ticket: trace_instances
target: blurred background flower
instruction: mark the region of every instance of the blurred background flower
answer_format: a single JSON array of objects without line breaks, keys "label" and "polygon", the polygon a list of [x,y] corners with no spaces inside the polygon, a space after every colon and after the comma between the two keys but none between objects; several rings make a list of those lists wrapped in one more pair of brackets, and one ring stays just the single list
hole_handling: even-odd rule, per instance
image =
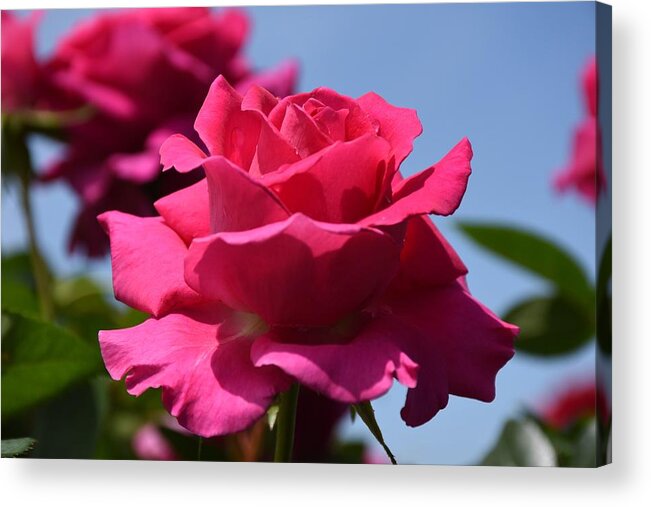
[{"label": "blurred background flower", "polygon": [[[154,214],[153,203],[157,198],[195,182],[201,174],[185,175],[161,172],[158,151],[163,140],[173,133],[181,131],[195,138],[192,122],[212,80],[219,75],[225,76],[242,91],[254,83],[263,84],[276,94],[282,96],[293,91],[298,67],[294,61],[286,61],[272,70],[260,71],[252,67],[243,52],[250,35],[250,20],[243,10],[224,9],[216,12],[206,8],[167,8],[105,11],[81,22],[57,42],[52,54],[42,61],[37,61],[31,50],[38,14],[33,14],[24,21],[3,12],[4,39],[2,58],[7,85],[3,85],[3,101],[14,107],[37,107],[40,101],[47,99],[46,106],[59,110],[89,108],[89,120],[65,127],[66,148],[62,158],[47,168],[43,175],[43,181],[64,179],[80,197],[81,204],[70,239],[70,248],[79,250],[92,257],[104,255],[108,246],[107,238],[94,218],[101,212],[113,209],[141,215]],[[43,96],[47,88],[55,88],[57,96]]]},{"label": "blurred background flower", "polygon": [[554,180],[555,186],[561,193],[571,189],[577,192],[590,203],[595,204],[599,193],[605,187],[605,179],[601,141],[601,135],[598,120],[598,71],[596,57],[591,57],[582,71],[581,79],[583,98],[585,104],[586,114],[585,118],[576,126],[573,134],[570,159],[565,168],[556,173]]}]

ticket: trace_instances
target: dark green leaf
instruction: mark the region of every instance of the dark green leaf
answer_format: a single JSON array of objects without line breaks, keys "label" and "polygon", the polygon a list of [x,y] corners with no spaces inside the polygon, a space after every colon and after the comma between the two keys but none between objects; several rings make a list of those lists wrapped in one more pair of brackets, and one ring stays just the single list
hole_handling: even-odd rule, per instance
[{"label": "dark green leaf", "polygon": [[24,454],[30,451],[36,443],[36,440],[32,438],[18,438],[16,439],[6,439],[1,440],[1,457],[4,458],[16,457]]},{"label": "dark green leaf", "polygon": [[40,312],[40,306],[35,291],[25,284],[14,280],[5,279],[3,275],[1,286],[2,302],[2,310],[16,312],[29,315],[38,316]]},{"label": "dark green leaf", "polygon": [[10,416],[56,395],[73,384],[95,373],[103,370],[98,350],[85,343],[77,336],[59,326],[17,313],[9,313],[11,320],[11,328],[9,333],[3,337],[2,352],[2,416]]},{"label": "dark green leaf", "polygon": [[11,255],[3,256],[1,265],[2,275],[1,285],[2,303],[2,309],[31,315],[38,316],[40,312],[40,308],[36,292],[35,283],[33,278],[31,261],[29,255],[25,253],[17,253]]},{"label": "dark green leaf", "polygon": [[594,290],[583,269],[573,256],[552,241],[525,230],[496,224],[463,222],[459,226],[462,231],[475,242],[499,256],[545,279],[554,284],[558,291],[574,299],[587,308],[592,308],[594,304]]},{"label": "dark green leaf", "polygon": [[98,329],[111,329],[119,327],[118,322],[121,317],[120,308],[108,301],[108,291],[102,288],[95,282],[85,277],[79,277],[56,282],[53,288],[53,295],[57,310],[57,315],[64,324],[82,338],[95,346],[98,339]]},{"label": "dark green leaf", "polygon": [[352,405],[359,416],[369,429],[373,435],[383,448],[391,461],[392,465],[397,463],[393,454],[385,442],[383,435],[375,417],[375,413],[370,401],[360,403]]},{"label": "dark green leaf", "polygon": [[351,422],[353,423],[355,422],[357,413],[354,407],[355,406],[350,406],[349,409]]},{"label": "dark green leaf", "polygon": [[587,342],[594,334],[594,319],[586,314],[584,309],[575,302],[560,295],[548,297],[535,297],[520,303],[505,314],[504,319],[519,326],[521,331],[515,343],[516,349],[527,353],[546,356],[564,354],[575,350]]},{"label": "dark green leaf", "polygon": [[347,464],[359,464],[365,462],[365,453],[366,447],[363,442],[345,442],[337,443],[331,453],[329,462]]},{"label": "dark green leaf", "polygon": [[557,460],[554,448],[546,436],[536,423],[528,419],[507,421],[495,446],[482,461],[481,465],[494,466],[557,466]]},{"label": "dark green leaf", "polygon": [[100,398],[103,394],[100,388],[99,384],[87,381],[73,386],[38,409],[35,414],[35,421],[34,434],[39,443],[33,454],[35,458],[85,459],[94,458],[97,443],[101,413],[101,402]]}]

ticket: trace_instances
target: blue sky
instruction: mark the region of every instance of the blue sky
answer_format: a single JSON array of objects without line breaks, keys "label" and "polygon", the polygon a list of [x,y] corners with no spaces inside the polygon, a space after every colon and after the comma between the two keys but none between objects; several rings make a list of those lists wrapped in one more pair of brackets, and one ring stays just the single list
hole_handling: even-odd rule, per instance
[{"label": "blue sky", "polygon": [[[469,137],[474,148],[473,175],[460,209],[452,217],[435,219],[469,267],[469,284],[474,294],[498,314],[523,297],[546,290],[545,284],[479,250],[455,230],[455,222],[461,219],[498,221],[528,227],[558,241],[582,261],[588,271],[594,272],[594,210],[572,195],[558,196],[549,184],[553,171],[563,165],[568,155],[571,131],[584,112],[577,79],[584,62],[595,52],[594,4],[590,2],[568,3],[533,3],[264,7],[248,8],[254,23],[247,54],[258,67],[269,67],[288,57],[296,57],[301,65],[299,92],[326,85],[352,97],[373,90],[393,104],[416,109],[425,130],[401,169],[409,175],[438,161],[463,135]],[[553,361],[516,356],[497,377],[497,398],[491,405],[455,397],[434,420],[417,429],[407,428],[398,415],[406,393],[398,385],[374,405],[388,442],[401,463],[465,464],[475,462],[492,443],[505,419],[523,407],[537,404],[569,379],[586,377],[594,370],[594,348],[589,345],[575,354]],[[39,237],[49,261],[60,274],[89,273],[106,282],[110,280],[109,262],[91,262],[67,255],[66,242],[76,208],[75,197],[63,184],[37,188],[34,197]],[[77,21],[92,14],[88,9],[47,11],[37,40],[40,53],[48,54],[58,37]],[[26,243],[15,192],[3,187],[2,212],[2,248],[7,252]],[[362,437],[374,444],[363,425],[344,422],[340,432],[345,438]],[[37,162],[49,159],[57,148],[41,141],[35,145]]]}]

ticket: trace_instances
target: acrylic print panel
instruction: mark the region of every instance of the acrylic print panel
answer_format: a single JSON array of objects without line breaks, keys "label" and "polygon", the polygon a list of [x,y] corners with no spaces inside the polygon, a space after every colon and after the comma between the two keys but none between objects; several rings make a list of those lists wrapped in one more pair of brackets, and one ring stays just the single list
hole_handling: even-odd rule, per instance
[{"label": "acrylic print panel", "polygon": [[531,3],[15,11],[2,12],[2,387],[3,457],[114,459],[593,467],[610,462],[610,321],[611,95],[610,6],[591,2]]}]

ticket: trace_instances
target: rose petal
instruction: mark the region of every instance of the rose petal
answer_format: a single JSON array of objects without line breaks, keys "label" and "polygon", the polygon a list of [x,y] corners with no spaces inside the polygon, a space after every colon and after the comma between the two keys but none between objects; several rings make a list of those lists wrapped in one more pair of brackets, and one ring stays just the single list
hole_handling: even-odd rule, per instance
[{"label": "rose petal", "polygon": [[333,141],[346,141],[346,122],[349,112],[348,110],[335,110],[324,105],[314,116],[314,120],[325,132]]},{"label": "rose petal", "polygon": [[161,163],[163,166],[163,170],[167,170],[173,167],[178,171],[182,173],[188,172],[195,169],[201,165],[206,157],[205,153],[194,143],[182,134],[174,134],[165,140],[160,148]]},{"label": "rose petal", "polygon": [[146,149],[140,153],[126,154],[119,153],[111,156],[108,161],[108,165],[115,176],[124,180],[140,184],[149,182],[156,178],[160,171],[160,162],[158,152]]},{"label": "rose petal", "polygon": [[276,127],[268,120],[267,115],[278,104],[278,99],[259,86],[253,85],[244,97],[242,103],[242,110],[254,112],[259,115],[261,128],[255,155],[252,161],[249,171],[253,176],[257,177],[276,170],[282,165],[291,163],[301,160],[296,151],[282,136]]},{"label": "rose petal", "polygon": [[419,216],[409,219],[403,248],[401,252],[401,264],[398,279],[393,281],[393,285],[399,284],[404,288],[443,285],[450,283],[467,273],[467,269],[458,255],[430,219],[424,216]]},{"label": "rose petal", "polygon": [[[408,297],[404,295],[390,303],[394,315],[410,327],[420,331],[420,335],[426,339],[413,340],[410,334],[404,335],[407,339],[402,342],[403,350],[420,366],[417,386],[409,396],[401,415],[410,427],[423,424],[433,417],[439,409],[443,407],[440,391],[433,390],[432,386],[441,384],[441,371],[445,372],[450,394],[472,398],[488,402],[495,398],[495,376],[514,354],[513,342],[518,331],[516,327],[502,321],[480,303],[459,283],[453,283],[448,286],[421,291]],[[433,375],[433,380],[427,377]]]},{"label": "rose petal", "polygon": [[210,209],[207,179],[203,178],[199,182],[164,197],[154,203],[155,208],[162,217],[167,225],[171,228],[188,244],[196,237],[206,236],[212,232],[210,226]]},{"label": "rose petal", "polygon": [[432,213],[439,215],[449,215],[457,209],[466,190],[467,182],[471,172],[470,162],[472,158],[472,149],[469,140],[464,137],[446,156],[433,166],[409,178],[400,181],[394,189],[393,203],[386,208],[363,220],[359,223],[370,226],[377,225],[389,225],[399,223],[412,216]]},{"label": "rose petal", "polygon": [[412,109],[396,107],[390,104],[374,92],[369,92],[358,99],[357,101],[364,111],[379,122],[380,126],[379,135],[388,140],[392,147],[396,158],[396,167],[399,167],[402,162],[412,151],[414,139],[422,133],[422,126],[418,118],[416,111]]},{"label": "rose petal", "polygon": [[273,192],[223,157],[213,156],[204,161],[204,168],[208,182],[208,190],[210,202],[210,219],[212,232],[244,231],[275,222],[287,219],[290,214]]},{"label": "rose petal", "polygon": [[254,156],[260,129],[260,120],[258,115],[251,111],[241,111],[242,98],[228,83],[223,76],[219,76],[212,84],[205,100],[197,116],[194,127],[201,139],[208,149],[211,155],[220,155],[224,156],[242,168],[248,169]]},{"label": "rose petal", "polygon": [[251,357],[256,366],[273,365],[280,368],[303,384],[333,399],[347,403],[356,403],[376,398],[386,393],[392,385],[394,376],[407,387],[414,387],[416,383],[417,366],[394,342],[395,335],[404,333],[404,327],[389,316],[372,320],[364,326],[351,340],[340,343],[310,343],[310,331],[304,331],[305,335],[300,342],[284,341],[283,330],[256,338],[251,351]]},{"label": "rose petal", "polygon": [[110,238],[114,293],[117,299],[134,308],[156,316],[163,315],[172,309],[199,303],[203,298],[187,286],[183,278],[183,264],[187,249],[180,237],[159,218],[150,217],[142,218],[115,211],[102,213],[98,219]]},{"label": "rose petal", "polygon": [[296,151],[281,135],[274,126],[264,121],[261,124],[260,135],[255,155],[252,161],[249,171],[254,177],[260,177],[265,174],[275,171],[283,165],[290,164],[299,161],[300,158]]},{"label": "rose petal", "polygon": [[398,265],[399,245],[389,236],[379,231],[351,225],[318,223],[298,213],[285,220],[248,231],[219,233],[193,241],[185,265],[186,279],[189,285],[208,297],[219,299],[232,308],[257,314],[269,324],[310,326],[332,324],[349,313],[361,309],[382,291],[395,273]]},{"label": "rose petal", "polygon": [[223,311],[216,304],[168,315],[158,320],[150,319],[133,328],[99,332],[99,339],[102,355],[108,371],[113,379],[118,380],[126,376],[126,385],[129,393],[139,395],[149,388],[163,388],[163,402],[168,411],[177,418],[180,424],[197,435],[210,437],[244,430],[264,414],[276,395],[289,387],[289,379],[278,369],[271,367],[254,367],[250,359],[250,340],[243,337],[235,338],[224,336],[221,330]]},{"label": "rose petal", "polygon": [[336,111],[347,111],[345,127],[345,140],[352,140],[367,134],[377,134],[379,123],[364,112],[354,99],[339,94],[335,91],[324,87],[315,89],[311,92],[293,95],[281,100],[277,105],[269,114],[269,118],[270,122],[280,129],[285,116],[291,105],[302,106],[311,101],[315,101]]},{"label": "rose petal", "polygon": [[280,130],[281,134],[286,141],[292,145],[300,157],[304,158],[332,144],[332,140],[323,132],[309,115],[301,108],[295,104],[290,104],[286,111]]},{"label": "rose petal", "polygon": [[252,84],[247,90],[242,100],[241,109],[244,111],[256,111],[266,117],[278,103],[278,99],[266,89],[256,84]]},{"label": "rose petal", "polygon": [[335,110],[347,110],[348,114],[346,118],[346,139],[351,140],[366,134],[378,134],[378,128],[379,124],[377,120],[365,112],[355,99],[342,95],[331,89],[324,87],[316,88],[310,95],[325,105]]},{"label": "rose petal", "polygon": [[389,147],[386,141],[374,135],[367,135],[345,143],[336,143],[325,149],[302,161],[291,165],[263,179],[266,185],[273,189],[291,212],[301,212],[316,220],[338,223],[353,223],[372,212],[377,202],[387,168],[386,163]]}]

